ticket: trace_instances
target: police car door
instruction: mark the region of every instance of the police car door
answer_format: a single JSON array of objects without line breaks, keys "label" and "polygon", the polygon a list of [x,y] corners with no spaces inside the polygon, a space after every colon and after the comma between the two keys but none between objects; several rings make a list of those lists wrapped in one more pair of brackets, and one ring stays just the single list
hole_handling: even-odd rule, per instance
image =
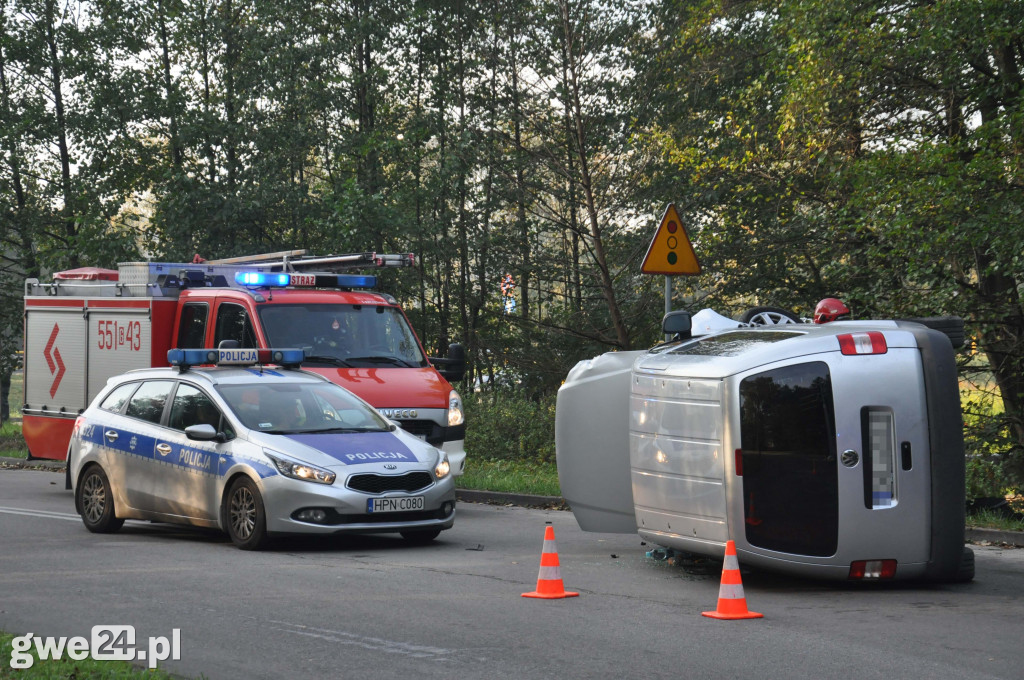
[{"label": "police car door", "polygon": [[188,426],[208,423],[220,432],[221,414],[212,399],[198,387],[186,382],[178,382],[167,414],[167,424],[155,445],[155,458],[160,465],[153,475],[155,509],[160,513],[202,524],[216,522],[218,505],[216,497],[216,483],[218,476],[220,454],[218,442],[190,440],[184,431]]},{"label": "police car door", "polygon": [[112,485],[123,488],[125,500],[129,507],[145,512],[152,512],[155,507],[153,479],[159,456],[155,447],[169,396],[174,386],[174,380],[147,380],[138,385],[124,409],[123,416],[116,416],[103,425],[104,445],[112,455],[110,468]]}]

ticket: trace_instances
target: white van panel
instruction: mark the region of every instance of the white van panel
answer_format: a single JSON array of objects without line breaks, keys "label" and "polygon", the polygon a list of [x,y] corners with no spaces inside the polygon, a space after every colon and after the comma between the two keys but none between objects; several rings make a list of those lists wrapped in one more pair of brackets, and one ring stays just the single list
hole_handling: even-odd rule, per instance
[{"label": "white van panel", "polygon": [[629,433],[629,389],[632,363],[643,351],[608,353],[575,365],[558,393],[556,415],[556,457],[562,494],[571,507],[582,530],[615,533],[636,533],[636,525],[630,476]]}]

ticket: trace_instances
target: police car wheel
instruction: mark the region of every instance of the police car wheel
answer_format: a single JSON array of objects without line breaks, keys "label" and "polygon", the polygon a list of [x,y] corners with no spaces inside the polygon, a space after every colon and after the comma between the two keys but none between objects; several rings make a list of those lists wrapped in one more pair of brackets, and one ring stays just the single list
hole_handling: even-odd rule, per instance
[{"label": "police car wheel", "polygon": [[84,525],[91,533],[109,533],[117,531],[123,524],[125,520],[115,517],[112,493],[108,478],[99,466],[94,465],[86,470],[79,482],[76,492],[76,505],[80,512]]},{"label": "police car wheel", "polygon": [[403,539],[410,543],[420,545],[429,543],[435,539],[441,533],[441,529],[435,529],[431,530],[405,531],[400,532]]},{"label": "police car wheel", "polygon": [[253,481],[246,477],[240,477],[232,484],[228,493],[225,510],[227,531],[236,547],[245,550],[256,550],[267,544],[266,517],[261,494]]}]

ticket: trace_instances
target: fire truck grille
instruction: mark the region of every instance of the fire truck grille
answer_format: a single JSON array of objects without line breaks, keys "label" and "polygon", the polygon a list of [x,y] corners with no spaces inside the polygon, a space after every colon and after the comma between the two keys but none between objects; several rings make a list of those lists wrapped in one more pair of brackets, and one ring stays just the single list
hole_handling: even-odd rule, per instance
[{"label": "fire truck grille", "polygon": [[428,487],[432,482],[432,477],[429,472],[419,471],[400,475],[358,474],[349,478],[347,485],[352,490],[375,494],[390,491],[398,491],[413,492]]},{"label": "fire truck grille", "polygon": [[438,439],[439,433],[435,431],[440,429],[436,424],[428,420],[401,420],[397,422],[401,428],[414,435],[426,438],[429,443],[436,443],[432,440]]}]

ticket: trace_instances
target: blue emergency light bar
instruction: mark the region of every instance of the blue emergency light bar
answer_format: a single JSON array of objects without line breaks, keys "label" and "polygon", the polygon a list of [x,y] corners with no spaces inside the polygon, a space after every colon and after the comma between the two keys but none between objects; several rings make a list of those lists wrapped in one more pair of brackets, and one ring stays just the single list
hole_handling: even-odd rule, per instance
[{"label": "blue emergency light bar", "polygon": [[167,358],[170,365],[186,369],[190,366],[208,364],[220,365],[247,366],[272,363],[284,366],[299,366],[304,359],[305,354],[303,349],[258,349],[240,348],[224,349],[206,348],[204,349],[176,349],[168,350]]},{"label": "blue emergency light bar", "polygon": [[372,289],[377,287],[377,277],[373,275],[318,274],[248,272],[241,271],[235,273],[235,281],[242,286],[255,287],[292,287],[350,288]]},{"label": "blue emergency light bar", "polygon": [[234,279],[240,284],[246,286],[254,286],[267,287],[271,286],[280,287],[288,286],[290,282],[288,274],[251,272],[237,272]]}]

